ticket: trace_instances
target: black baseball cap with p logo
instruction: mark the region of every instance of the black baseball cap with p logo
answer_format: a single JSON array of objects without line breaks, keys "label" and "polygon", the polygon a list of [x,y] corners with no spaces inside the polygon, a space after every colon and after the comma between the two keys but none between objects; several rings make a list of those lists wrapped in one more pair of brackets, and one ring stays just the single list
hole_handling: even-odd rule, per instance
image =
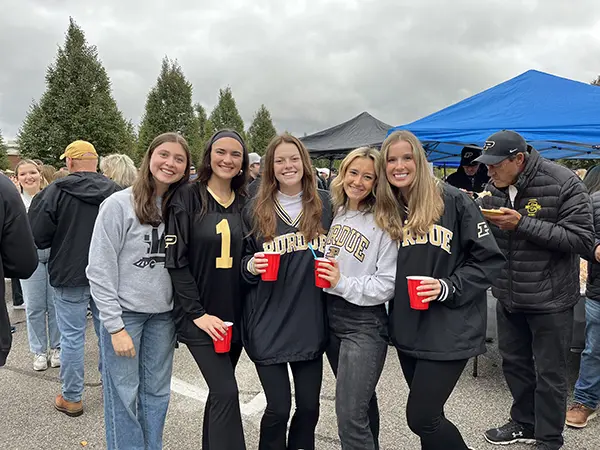
[{"label": "black baseball cap with p logo", "polygon": [[474,145],[472,145],[463,147],[461,153],[461,157],[460,166],[474,166],[478,164],[476,160],[481,154],[481,149]]},{"label": "black baseball cap with p logo", "polygon": [[495,165],[510,157],[519,153],[526,153],[530,151],[532,147],[528,145],[524,138],[519,134],[510,130],[502,130],[491,135],[487,139],[483,148],[482,155],[474,160],[487,165]]}]

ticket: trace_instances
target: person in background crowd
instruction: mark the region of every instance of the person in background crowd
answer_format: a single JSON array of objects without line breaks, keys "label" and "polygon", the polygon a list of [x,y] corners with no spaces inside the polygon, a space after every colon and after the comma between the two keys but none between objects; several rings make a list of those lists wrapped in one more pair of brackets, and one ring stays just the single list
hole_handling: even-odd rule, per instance
[{"label": "person in background crowd", "polygon": [[33,198],[29,212],[32,231],[38,249],[51,249],[48,267],[50,283],[55,288],[55,306],[60,334],[62,393],[55,398],[55,409],[70,416],[78,416],[83,414],[82,398],[84,385],[84,350],[87,308],[91,303],[96,334],[100,331],[96,308],[91,300],[89,283],[84,270],[87,266],[90,241],[99,206],[105,199],[121,188],[117,184],[97,172],[98,156],[95,149],[91,143],[79,140],[68,145],[61,158],[66,160],[70,175],[54,182]]},{"label": "person in background crowd", "polygon": [[41,168],[41,174],[44,181],[45,187],[54,181],[54,174],[56,170],[53,166],[49,165],[42,165]]},{"label": "person in background crowd", "polygon": [[566,414],[566,425],[575,428],[585,428],[590,420],[596,417],[596,413],[600,403],[600,166],[595,166],[587,172],[583,181],[591,196],[594,216],[595,242],[591,252],[588,256],[587,275],[588,273],[585,305],[586,317],[585,340],[585,348],[581,355],[579,374],[573,396],[573,404],[569,408]]},{"label": "person in background crowd", "polygon": [[484,433],[490,443],[503,445],[517,442],[536,443],[538,449],[555,450],[562,447],[567,403],[567,358],[572,336],[574,305],[580,300],[579,255],[590,255],[594,242],[594,227],[590,197],[583,183],[570,169],[546,160],[516,132],[503,129],[487,138],[482,154],[476,161],[486,164],[491,179],[488,185],[489,194],[478,199],[483,209],[498,209],[500,214],[484,213],[495,237],[508,262],[501,274],[494,280],[492,292],[497,299],[497,318],[498,346],[502,359],[503,372],[513,398],[509,422]]},{"label": "person in background crowd", "polygon": [[11,291],[12,297],[13,309],[18,310],[25,310],[25,305],[23,297],[22,288],[19,279],[11,279]]},{"label": "person in background crowd", "polygon": [[[165,265],[165,230],[163,211],[170,197],[177,188],[188,181],[191,158],[187,142],[178,133],[165,133],[156,137],[151,143],[141,164],[140,176],[133,185],[108,197],[101,205],[92,236],[86,273],[90,283],[91,294],[100,314],[102,324],[101,341],[104,374],[103,379],[104,410],[107,450],[134,449],[157,450],[162,449],[163,430],[170,398],[170,385],[175,345],[175,327],[172,314],[173,294],[171,279]],[[122,172],[130,163],[121,155],[112,155],[104,168],[123,181]]]},{"label": "person in background crowd", "polygon": [[100,159],[100,169],[103,174],[122,188],[126,188],[132,186],[134,183],[138,174],[138,171],[133,161],[129,156],[122,154],[111,154]]},{"label": "person in background crowd", "polygon": [[[48,360],[53,368],[60,367],[60,333],[57,325],[54,298],[54,291],[49,282],[48,269],[48,262],[50,253],[49,249],[37,250],[39,263],[35,271],[30,278],[21,280],[21,284],[26,307],[27,328],[30,351],[34,354],[33,367],[34,371],[45,371],[48,367]],[[34,161],[25,159],[20,161],[15,168],[15,171],[21,187],[21,197],[27,211],[33,199],[46,184],[39,167]]]},{"label": "person in background crowd", "polygon": [[485,166],[474,160],[481,155],[481,150],[473,145],[462,148],[460,166],[456,172],[448,176],[446,182],[451,185],[459,189],[465,190],[471,196],[482,192],[489,180]]},{"label": "person in background crowd", "polygon": [[249,182],[256,180],[259,175],[261,166],[261,158],[259,154],[252,152],[254,153],[249,153],[249,164],[250,162],[249,171],[249,176],[250,174]]},{"label": "person in background crowd", "polygon": [[[381,179],[377,189],[376,217],[378,225],[389,233],[399,244],[394,298],[390,302],[390,337],[397,350],[402,370],[409,388],[406,416],[409,428],[420,437],[422,450],[468,450],[459,430],[444,414],[444,406],[455,387],[469,359],[485,352],[486,319],[487,313],[486,291],[504,266],[505,260],[477,206],[467,194],[436,179],[431,172],[424,149],[418,139],[409,131],[396,131],[388,136],[382,145],[380,168]],[[426,310],[415,309],[411,305],[407,283],[407,276],[424,276],[430,278],[421,281],[417,289],[421,303],[429,303]]]},{"label": "person in background crowd", "polygon": [[260,160],[259,171],[255,179],[253,180],[249,180],[248,191],[248,198],[254,198],[259,189],[262,176],[262,174],[264,166],[264,155]]},{"label": "person in background crowd", "polygon": [[[240,134],[231,130],[219,130],[208,141],[197,181],[182,187],[176,192],[168,208],[166,264],[172,279],[175,292],[174,314],[178,340],[186,345],[196,362],[209,388],[208,398],[205,406],[202,437],[202,450],[246,450],[235,370],[242,351],[240,332],[241,325],[242,294],[240,277],[243,239],[241,219],[241,212],[246,200],[245,188],[249,163],[246,146]],[[216,353],[213,341],[222,340],[227,328],[224,322],[233,322],[231,347],[228,353]]]},{"label": "person in background crowd", "polygon": [[[260,428],[259,450],[315,450],[315,430],[319,416],[319,403],[322,378],[323,354],[326,348],[328,334],[323,291],[315,285],[314,260],[308,245],[312,245],[315,252],[322,256],[325,249],[326,233],[333,219],[328,192],[318,190],[308,151],[298,139],[288,134],[283,134],[272,139],[266,150],[262,182],[255,198],[248,204],[243,213],[245,245],[242,275],[250,289],[244,302],[243,333],[244,348],[256,367],[267,401]],[[261,276],[268,264],[263,252],[279,252],[281,256],[278,279],[273,282],[262,281]],[[287,436],[287,426],[291,408],[291,390],[288,367],[294,378],[296,408]]]},{"label": "person in background crowd", "polygon": [[[388,347],[388,320],[385,303],[393,297],[398,247],[389,234],[376,225],[374,214],[377,171],[380,165],[380,154],[377,149],[363,147],[350,152],[341,163],[340,176],[332,181],[331,190],[334,210],[336,214],[329,231],[325,256],[331,258],[333,265],[325,265],[318,270],[322,277],[330,282],[331,287],[323,290],[329,294],[326,302],[330,332],[327,356],[336,377],[335,407],[342,450],[379,450],[379,413],[375,390],[384,365]],[[357,253],[359,245],[363,249]]]},{"label": "person in background crowd", "polygon": [[[30,277],[36,269],[38,262],[37,254],[24,205],[11,180],[0,174],[0,298],[4,299],[5,291],[5,278],[17,279],[21,278],[25,279]],[[0,367],[5,365],[12,343],[12,330],[6,305],[3,300],[0,304]]]},{"label": "person in background crowd", "polygon": [[190,176],[189,181],[192,182],[196,180],[198,176],[196,167],[193,164],[190,168]]},{"label": "person in background crowd", "polygon": [[328,168],[317,168],[317,172],[319,177],[323,183],[325,187],[325,189],[329,189],[329,177],[330,173]]},{"label": "person in background crowd", "polygon": [[60,170],[53,173],[53,181],[55,181],[59,179],[67,177],[69,174],[69,172]]}]

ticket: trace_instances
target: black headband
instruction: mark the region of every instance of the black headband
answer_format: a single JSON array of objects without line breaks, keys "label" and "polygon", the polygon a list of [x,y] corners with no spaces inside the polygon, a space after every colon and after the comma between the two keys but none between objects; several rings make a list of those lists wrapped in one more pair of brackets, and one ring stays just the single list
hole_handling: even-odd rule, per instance
[{"label": "black headband", "polygon": [[239,142],[242,146],[245,151],[246,147],[241,136],[237,132],[230,130],[221,130],[215,134],[210,142],[210,147],[218,140],[222,138],[226,138],[226,137],[234,139]]}]

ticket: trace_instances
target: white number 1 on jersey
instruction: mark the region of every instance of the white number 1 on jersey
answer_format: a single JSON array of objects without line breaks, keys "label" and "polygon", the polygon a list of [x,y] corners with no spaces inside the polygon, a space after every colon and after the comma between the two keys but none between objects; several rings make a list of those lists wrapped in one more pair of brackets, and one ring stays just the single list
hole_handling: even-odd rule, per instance
[{"label": "white number 1 on jersey", "polygon": [[222,235],[221,250],[221,256],[216,258],[216,269],[228,269],[232,268],[233,264],[233,259],[230,255],[231,251],[231,234],[229,224],[227,220],[223,218],[216,226],[216,233]]}]

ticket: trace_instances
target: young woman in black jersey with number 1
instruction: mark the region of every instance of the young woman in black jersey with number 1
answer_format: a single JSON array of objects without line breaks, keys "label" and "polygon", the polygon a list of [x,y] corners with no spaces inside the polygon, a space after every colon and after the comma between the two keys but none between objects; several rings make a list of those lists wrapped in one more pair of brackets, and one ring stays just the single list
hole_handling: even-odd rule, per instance
[{"label": "young woman in black jersey with number 1", "polygon": [[[244,279],[251,285],[244,304],[243,321],[243,336],[244,348],[255,365],[267,399],[267,406],[261,421],[259,450],[315,450],[315,430],[318,420],[323,358],[328,336],[323,291],[315,285],[314,260],[309,244],[319,257],[324,255],[326,235],[333,217],[328,192],[318,191],[308,152],[301,142],[291,135],[285,134],[274,138],[267,147],[262,178],[258,193],[244,211],[245,248],[242,266]],[[262,281],[261,276],[268,264],[264,252],[280,253],[280,264],[276,281]],[[291,406],[291,393],[288,366],[293,374],[295,390],[296,410],[292,419],[288,437],[287,427]]]},{"label": "young woman in black jersey with number 1", "polygon": [[[236,131],[222,130],[215,133],[208,142],[196,182],[181,187],[174,195],[168,207],[166,246],[166,264],[172,279],[175,292],[174,312],[178,341],[186,345],[196,361],[209,388],[209,394],[205,407],[202,444],[203,450],[245,450],[235,370],[242,348],[240,337],[241,313],[240,268],[243,241],[241,213],[246,198],[245,189],[249,159],[244,141]],[[226,322],[232,322],[233,337],[230,352],[217,354],[213,341],[223,340],[227,330]]]}]

